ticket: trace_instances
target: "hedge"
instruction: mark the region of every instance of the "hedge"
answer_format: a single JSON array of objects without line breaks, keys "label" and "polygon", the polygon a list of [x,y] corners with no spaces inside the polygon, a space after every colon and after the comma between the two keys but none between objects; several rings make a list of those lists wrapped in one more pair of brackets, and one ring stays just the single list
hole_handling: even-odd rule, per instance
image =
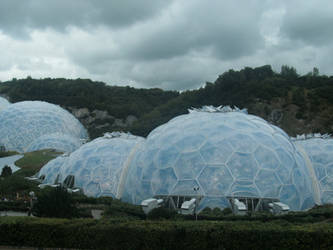
[{"label": "hedge", "polygon": [[0,245],[21,246],[30,247],[67,248],[98,249],[223,249],[333,249],[333,223],[304,224],[300,225],[291,224],[285,221],[272,223],[254,222],[237,222],[187,221],[124,221],[110,220],[100,221],[89,219],[77,219],[73,220],[63,219],[46,219],[23,217],[1,217],[0,222]]}]

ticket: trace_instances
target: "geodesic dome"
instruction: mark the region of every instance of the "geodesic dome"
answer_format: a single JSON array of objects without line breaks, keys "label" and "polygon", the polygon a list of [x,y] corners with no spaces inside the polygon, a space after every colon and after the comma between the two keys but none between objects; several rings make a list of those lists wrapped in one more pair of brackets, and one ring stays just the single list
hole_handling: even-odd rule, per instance
[{"label": "geodesic dome", "polygon": [[87,132],[80,122],[72,115],[67,111],[56,105],[45,102],[37,101],[25,101],[12,104],[0,113],[0,144],[3,144],[7,150],[11,150],[21,152],[27,152],[29,145],[42,136],[58,133],[72,136],[78,139],[88,139],[88,135]]},{"label": "geodesic dome", "polygon": [[0,112],[8,106],[10,105],[10,104],[7,99],[4,98],[0,96]]},{"label": "geodesic dome", "polygon": [[[143,143],[144,139],[141,137],[120,133],[121,134],[111,133],[85,144],[71,154],[62,165],[59,170],[53,170],[50,172],[54,177],[53,173],[58,171],[59,177],[59,181],[68,185],[68,180],[72,178],[72,187],[81,188],[86,195],[94,197],[107,196],[116,197],[117,193],[121,187],[122,180],[126,175],[126,168],[129,161],[137,148]],[[45,168],[53,168],[53,166],[46,165]],[[54,180],[53,176],[50,180]]]},{"label": "geodesic dome", "polygon": [[157,195],[194,195],[199,194],[205,196],[199,207],[228,207],[227,196],[233,196],[271,198],[276,198],[290,206],[291,210],[301,210],[313,206],[315,194],[312,187],[313,183],[303,157],[296,149],[286,133],[277,127],[269,124],[265,120],[238,110],[218,109],[207,108],[203,111],[194,109],[188,114],[179,116],[160,126],[154,130],[148,135],[145,146],[139,149],[131,163],[122,198],[127,201],[138,204],[144,199]]},{"label": "geodesic dome", "polygon": [[326,203],[333,203],[333,138],[329,137],[325,138],[320,136],[318,137],[314,137],[306,139],[296,140],[295,143],[303,148],[308,156],[311,162],[319,185],[321,196],[321,202],[325,204]]},{"label": "geodesic dome", "polygon": [[80,139],[67,134],[55,133],[53,134],[49,134],[41,136],[32,142],[28,147],[26,151],[29,152],[45,149],[54,149],[61,152],[65,152],[69,153],[74,151],[80,147],[83,143],[83,140]]},{"label": "geodesic dome", "polygon": [[41,168],[37,176],[38,178],[43,179],[43,184],[56,184],[58,181],[60,177],[61,176],[59,176],[61,168],[64,164],[68,158],[68,155],[64,154],[64,155],[59,156],[54,159],[50,161],[45,165]]}]

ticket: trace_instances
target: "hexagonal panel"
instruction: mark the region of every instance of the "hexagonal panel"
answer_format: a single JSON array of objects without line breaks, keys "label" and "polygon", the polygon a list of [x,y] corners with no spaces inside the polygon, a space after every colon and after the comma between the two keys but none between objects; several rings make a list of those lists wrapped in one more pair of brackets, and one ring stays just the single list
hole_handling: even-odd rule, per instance
[{"label": "hexagonal panel", "polygon": [[201,146],[204,142],[205,141],[205,137],[199,134],[192,134],[182,137],[180,137],[178,141],[173,145],[175,145],[183,152],[188,152],[192,151],[199,150]]},{"label": "hexagonal panel", "polygon": [[233,176],[237,179],[244,179],[253,180],[254,177],[258,169],[257,163],[255,162],[254,157],[250,154],[235,152],[227,163],[228,168],[231,170]]},{"label": "hexagonal panel", "polygon": [[275,141],[276,141],[278,146],[284,148],[284,149],[289,151],[290,152],[294,152],[295,150],[294,146],[293,145],[287,138],[280,134],[276,133],[272,135],[274,136],[273,137]]},{"label": "hexagonal panel", "polygon": [[275,170],[275,172],[280,179],[283,184],[291,184],[293,183],[292,176],[292,170],[285,166],[281,165]]},{"label": "hexagonal panel", "polygon": [[321,164],[319,163],[314,163],[312,164],[317,178],[319,181],[327,175],[327,174],[326,170],[329,170],[328,169],[327,167],[327,169]]},{"label": "hexagonal panel", "polygon": [[224,139],[227,137],[231,136],[235,130],[229,127],[222,124],[218,125],[214,124],[215,126],[212,125],[212,129],[211,127],[209,133],[209,138],[207,138],[210,142],[214,143]]},{"label": "hexagonal panel", "polygon": [[301,169],[297,168],[294,168],[293,171],[293,181],[295,185],[296,187],[297,185],[298,190],[303,192],[304,193],[308,191],[310,187],[311,188],[312,188],[311,183],[308,181],[310,180],[305,178],[310,176],[309,175],[305,175],[302,171],[301,173]]},{"label": "hexagonal panel", "polygon": [[304,210],[311,208],[312,208],[315,203],[315,202],[312,195],[309,195],[303,199],[303,202],[301,202],[301,208],[299,209]]},{"label": "hexagonal panel", "polygon": [[134,187],[133,193],[131,194],[133,197],[133,201],[135,204],[139,204],[142,200],[152,197],[154,195],[152,191],[151,182],[149,181],[141,181],[138,185]]},{"label": "hexagonal panel", "polygon": [[329,154],[325,153],[327,152],[321,152],[323,153],[319,153],[312,156],[313,161],[317,163],[319,163],[323,165],[325,165],[331,163],[330,159]]},{"label": "hexagonal panel", "polygon": [[232,149],[226,140],[222,141],[216,145],[214,145],[210,143],[205,143],[205,145],[201,147],[200,152],[203,158],[207,164],[224,164],[232,154]]},{"label": "hexagonal panel", "polygon": [[234,196],[239,196],[256,197],[260,197],[260,195],[257,189],[254,185],[245,185],[239,182],[237,184],[236,182],[231,186],[231,190],[229,195]]},{"label": "hexagonal panel", "polygon": [[287,168],[290,169],[294,166],[295,162],[295,160],[291,154],[287,151],[282,148],[278,148],[277,147],[276,152],[282,165]]},{"label": "hexagonal panel", "polygon": [[220,208],[221,209],[226,208],[231,206],[227,198],[223,197],[213,197],[205,196],[201,201],[198,208],[198,211],[200,211],[205,208],[208,207],[212,209],[216,208]]},{"label": "hexagonal panel", "polygon": [[279,196],[280,189],[282,185],[279,179],[273,171],[262,169],[262,171],[261,169],[256,177],[255,182],[255,183],[263,197],[270,197],[274,198]]},{"label": "hexagonal panel", "polygon": [[276,148],[277,146],[273,138],[270,134],[262,132],[263,131],[253,132],[253,136],[258,143],[263,145],[269,148]]},{"label": "hexagonal panel", "polygon": [[286,204],[293,210],[299,210],[300,208],[300,196],[295,186],[293,185],[283,185],[280,194],[280,201]]},{"label": "hexagonal panel", "polygon": [[157,154],[154,160],[155,166],[158,168],[166,168],[173,167],[178,158],[179,154],[179,150],[175,147],[174,146],[170,146],[170,147],[160,150]]},{"label": "hexagonal panel", "polygon": [[100,186],[100,184],[96,182],[91,181],[86,187],[84,191],[87,196],[91,196],[98,197],[101,191]]},{"label": "hexagonal panel", "polygon": [[253,139],[251,136],[244,134],[237,134],[228,138],[228,142],[231,144],[235,151],[243,153],[253,153],[257,146],[257,144]]},{"label": "hexagonal panel", "polygon": [[280,162],[278,160],[276,155],[270,150],[265,147],[261,146],[259,146],[254,153],[254,155],[261,168],[263,168],[273,170],[277,168],[280,164]]},{"label": "hexagonal panel", "polygon": [[[197,181],[193,180],[181,180],[180,182],[179,180],[174,188],[171,192],[171,194],[176,195],[192,195],[203,194],[203,192],[199,185]],[[199,190],[194,190],[194,188],[196,188],[199,187]]]},{"label": "hexagonal panel", "polygon": [[93,156],[93,157],[88,158],[85,164],[85,167],[91,167],[92,169],[101,164],[102,162],[101,158],[97,156]]},{"label": "hexagonal panel", "polygon": [[100,165],[100,166],[94,169],[92,173],[92,180],[96,182],[102,182],[103,179],[104,181],[104,179],[109,177],[109,169],[106,167],[102,165]]},{"label": "hexagonal panel", "polygon": [[231,175],[229,171],[225,166],[221,165],[222,166],[209,166],[204,169],[198,179],[199,182],[204,190],[205,195],[225,195],[233,181],[233,177]]},{"label": "hexagonal panel", "polygon": [[115,196],[116,192],[117,192],[117,188],[118,184],[115,180],[114,178],[106,178],[104,182],[100,183],[101,193],[104,195],[108,194],[108,196],[116,197]]},{"label": "hexagonal panel", "polygon": [[75,162],[70,169],[71,172],[75,172],[80,170],[84,164],[83,161],[84,160],[79,160]]},{"label": "hexagonal panel", "polygon": [[153,176],[152,177],[152,189],[155,195],[168,195],[176,183],[177,182],[177,178],[172,168],[168,168],[164,169],[160,169],[154,172]]},{"label": "hexagonal panel", "polygon": [[205,165],[205,164],[199,152],[190,152],[188,153],[182,153],[179,157],[176,163],[174,168],[178,179],[195,179],[199,174]]},{"label": "hexagonal panel", "polygon": [[328,176],[324,177],[320,182],[320,186],[322,191],[333,191],[333,178]]},{"label": "hexagonal panel", "polygon": [[153,163],[149,164],[151,165],[145,166],[142,170],[142,174],[141,179],[144,181],[151,181],[153,173],[158,169],[153,165]]},{"label": "hexagonal panel", "polygon": [[326,167],[326,171],[328,176],[333,177],[333,161],[332,164],[327,165]]},{"label": "hexagonal panel", "polygon": [[323,204],[333,204],[333,191],[324,191],[321,196],[321,200]]},{"label": "hexagonal panel", "polygon": [[77,175],[77,178],[75,178],[75,185],[79,187],[83,187],[86,184],[91,180],[91,170],[87,168],[82,169]]}]

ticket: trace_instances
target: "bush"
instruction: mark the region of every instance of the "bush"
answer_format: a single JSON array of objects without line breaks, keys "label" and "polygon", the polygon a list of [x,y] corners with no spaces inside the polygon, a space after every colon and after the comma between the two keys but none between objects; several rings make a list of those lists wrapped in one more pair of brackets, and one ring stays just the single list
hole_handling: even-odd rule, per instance
[{"label": "bush", "polygon": [[151,210],[147,215],[147,219],[154,220],[167,219],[171,219],[176,217],[177,213],[175,210],[173,210],[167,208],[161,207]]},{"label": "bush", "polygon": [[37,196],[37,203],[34,205],[32,210],[33,214],[39,217],[48,217],[65,218],[69,218],[78,217],[78,210],[71,195],[65,189],[61,187],[55,188],[46,188],[40,192]]},{"label": "bush", "polygon": [[5,165],[2,169],[1,175],[0,177],[7,177],[11,175],[12,175],[12,169],[7,165]]},{"label": "bush", "polygon": [[80,219],[52,219],[30,218],[1,218],[0,223],[0,245],[23,246],[50,248],[102,249],[228,249],[331,249],[333,244],[333,223],[296,225],[280,221],[276,223],[250,222],[242,222],[238,221],[228,222],[190,221],[123,221]]}]

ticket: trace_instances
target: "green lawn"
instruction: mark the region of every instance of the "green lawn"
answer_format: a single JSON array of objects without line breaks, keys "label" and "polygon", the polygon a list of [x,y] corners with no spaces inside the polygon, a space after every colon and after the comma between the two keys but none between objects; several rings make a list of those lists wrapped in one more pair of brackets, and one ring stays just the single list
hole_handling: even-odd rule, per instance
[{"label": "green lawn", "polygon": [[22,158],[15,162],[15,164],[19,167],[23,169],[27,168],[39,171],[41,167],[51,160],[62,154],[62,153],[49,149],[44,150],[25,153],[23,158]]}]

